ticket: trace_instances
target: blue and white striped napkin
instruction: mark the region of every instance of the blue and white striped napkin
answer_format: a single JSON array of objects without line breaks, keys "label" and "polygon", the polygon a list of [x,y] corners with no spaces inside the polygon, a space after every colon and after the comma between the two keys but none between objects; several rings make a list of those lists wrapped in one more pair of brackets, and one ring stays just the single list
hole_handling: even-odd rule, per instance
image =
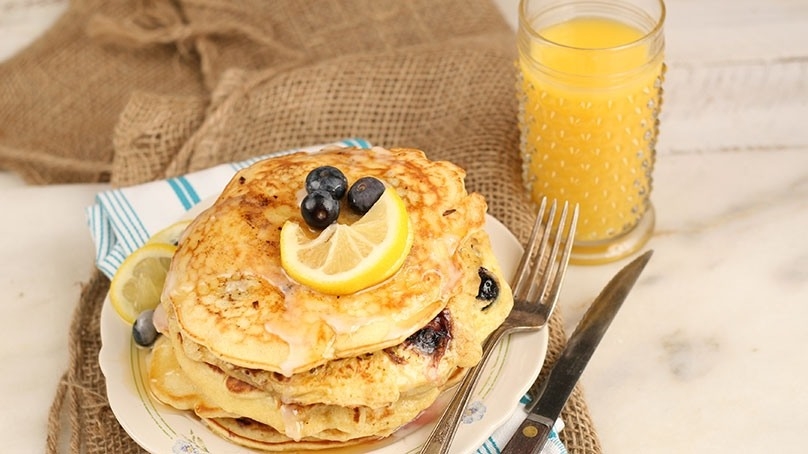
[{"label": "blue and white striped napkin", "polygon": [[[96,197],[96,203],[86,209],[89,229],[96,249],[96,267],[111,279],[126,257],[145,243],[152,235],[179,220],[198,203],[219,194],[237,171],[263,159],[285,155],[300,151],[315,152],[327,147],[349,147],[370,148],[371,144],[366,139],[350,138],[335,143],[287,150],[268,154],[233,163],[224,164],[177,177],[101,192]],[[496,430],[475,453],[488,454],[499,453],[526,415],[523,405],[528,401],[524,396],[518,409],[507,422]],[[568,454],[558,437],[557,432],[563,428],[563,422],[559,419],[542,454]]]}]

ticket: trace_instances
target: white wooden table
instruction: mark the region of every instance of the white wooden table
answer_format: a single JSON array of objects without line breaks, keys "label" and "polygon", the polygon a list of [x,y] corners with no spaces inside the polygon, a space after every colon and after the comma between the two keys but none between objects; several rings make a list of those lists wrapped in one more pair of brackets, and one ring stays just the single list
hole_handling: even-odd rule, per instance
[{"label": "white wooden table", "polygon": [[[650,245],[657,253],[604,339],[583,377],[583,386],[606,453],[774,452],[807,453],[804,431],[808,426],[808,354],[808,188],[808,0],[669,0],[666,30],[668,67],[653,198],[657,213],[657,231]],[[91,269],[93,252],[82,211],[104,185],[28,187],[12,174],[0,173],[0,298],[6,311],[0,322],[0,365],[0,438],[4,453],[43,452],[47,414],[58,380],[67,365],[67,330],[80,289]],[[66,1],[0,0],[0,58],[8,58],[49,26],[65,6]],[[560,302],[569,332],[594,295],[622,263],[597,267],[572,267]],[[511,23],[516,23],[516,0],[496,0]]]}]

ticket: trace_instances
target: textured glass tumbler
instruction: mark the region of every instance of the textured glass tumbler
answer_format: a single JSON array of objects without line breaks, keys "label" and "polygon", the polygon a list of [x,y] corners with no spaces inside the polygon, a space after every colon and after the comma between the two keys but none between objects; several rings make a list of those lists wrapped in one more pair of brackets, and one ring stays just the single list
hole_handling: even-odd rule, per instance
[{"label": "textured glass tumbler", "polygon": [[638,251],[653,234],[655,215],[650,199],[665,68],[663,58],[665,5],[659,0],[521,0],[519,7],[519,27],[517,37],[519,56],[519,120],[524,183],[536,202],[545,196],[580,204],[580,216],[573,247],[572,264],[597,264],[617,260]]}]

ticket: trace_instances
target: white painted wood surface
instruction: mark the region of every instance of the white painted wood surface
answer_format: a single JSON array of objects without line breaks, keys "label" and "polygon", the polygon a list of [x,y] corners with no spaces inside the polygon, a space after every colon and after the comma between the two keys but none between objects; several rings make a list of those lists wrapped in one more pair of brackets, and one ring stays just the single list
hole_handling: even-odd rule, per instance
[{"label": "white painted wood surface", "polygon": [[[804,430],[808,427],[808,355],[804,354],[808,339],[808,154],[808,0],[669,0],[666,26],[668,71],[653,200],[657,210],[657,231],[650,245],[657,253],[601,344],[583,378],[585,393],[606,453],[806,453]],[[0,451],[12,453],[43,452],[47,412],[59,377],[67,363],[66,336],[70,316],[93,255],[81,212],[101,186],[26,187],[14,176],[0,172],[0,298],[7,313],[0,320],[0,363],[15,374],[0,374],[0,439],[6,443]],[[67,0],[0,0],[0,58],[7,58],[51,25]],[[571,267],[561,304],[569,332],[605,280],[619,268],[620,263],[601,267]],[[511,24],[516,23],[516,0],[495,0]]]}]

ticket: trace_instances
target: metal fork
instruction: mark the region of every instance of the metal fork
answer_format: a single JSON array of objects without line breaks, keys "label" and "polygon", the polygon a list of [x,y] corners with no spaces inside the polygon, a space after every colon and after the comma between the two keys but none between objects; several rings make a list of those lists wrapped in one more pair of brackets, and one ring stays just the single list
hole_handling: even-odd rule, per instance
[{"label": "metal fork", "polygon": [[541,202],[538,214],[517,270],[513,285],[514,305],[512,310],[501,326],[488,336],[483,345],[482,358],[476,366],[470,368],[434,429],[420,450],[420,454],[444,454],[448,452],[471,393],[495,347],[504,336],[515,332],[536,331],[545,326],[556,304],[571,251],[578,214],[577,203],[572,209],[571,218],[568,222],[570,207],[568,202],[564,202],[560,217],[556,219],[558,202],[553,200],[545,221],[545,213],[548,202],[545,197]]}]

